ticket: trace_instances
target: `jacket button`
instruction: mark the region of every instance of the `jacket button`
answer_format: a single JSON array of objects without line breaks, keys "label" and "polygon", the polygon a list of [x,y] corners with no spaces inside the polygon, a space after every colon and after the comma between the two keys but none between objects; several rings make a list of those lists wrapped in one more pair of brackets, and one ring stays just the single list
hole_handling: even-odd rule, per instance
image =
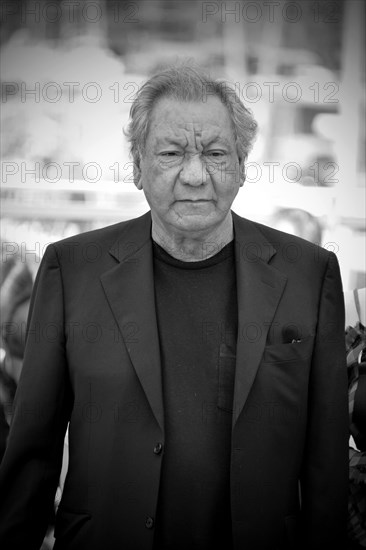
[{"label": "jacket button", "polygon": [[148,529],[152,529],[154,525],[154,521],[152,517],[148,516],[146,519],[145,523],[145,527]]},{"label": "jacket button", "polygon": [[153,451],[156,455],[159,455],[162,451],[163,447],[162,443],[158,442],[158,444],[157,442],[154,448]]}]

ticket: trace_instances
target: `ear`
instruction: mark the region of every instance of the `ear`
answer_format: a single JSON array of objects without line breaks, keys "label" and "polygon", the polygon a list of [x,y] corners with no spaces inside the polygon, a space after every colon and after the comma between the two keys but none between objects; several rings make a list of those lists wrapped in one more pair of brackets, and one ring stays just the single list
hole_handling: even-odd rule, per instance
[{"label": "ear", "polygon": [[133,175],[134,183],[137,189],[141,190],[143,189],[141,175],[141,171],[139,166],[134,161],[133,168]]},{"label": "ear", "polygon": [[243,187],[246,179],[245,163],[245,159],[243,160],[241,160],[240,165],[239,171],[240,179],[240,187]]},{"label": "ear", "polygon": [[142,190],[143,188],[141,178],[138,179],[134,178],[134,183],[136,187],[138,190]]}]

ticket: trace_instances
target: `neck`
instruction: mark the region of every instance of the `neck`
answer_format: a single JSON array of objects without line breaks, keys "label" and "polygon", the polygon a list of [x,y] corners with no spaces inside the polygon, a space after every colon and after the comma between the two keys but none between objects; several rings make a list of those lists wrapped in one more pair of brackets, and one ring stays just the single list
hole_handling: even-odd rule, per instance
[{"label": "neck", "polygon": [[203,232],[195,232],[191,234],[181,233],[170,233],[153,220],[152,223],[152,239],[173,257],[182,261],[191,262],[205,260],[215,255],[225,246],[232,241],[234,236],[233,229],[233,224],[231,211],[222,223],[212,230]]}]

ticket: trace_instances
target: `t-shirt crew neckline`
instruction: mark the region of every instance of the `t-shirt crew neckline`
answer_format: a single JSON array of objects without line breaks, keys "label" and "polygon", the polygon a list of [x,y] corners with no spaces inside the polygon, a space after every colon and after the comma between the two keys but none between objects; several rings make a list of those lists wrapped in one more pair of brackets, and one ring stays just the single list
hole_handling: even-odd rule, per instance
[{"label": "t-shirt crew neckline", "polygon": [[208,258],[196,261],[183,261],[173,257],[166,250],[153,240],[153,251],[155,259],[159,260],[174,267],[182,269],[201,269],[213,266],[233,256],[234,252],[234,239],[223,247],[215,254]]}]

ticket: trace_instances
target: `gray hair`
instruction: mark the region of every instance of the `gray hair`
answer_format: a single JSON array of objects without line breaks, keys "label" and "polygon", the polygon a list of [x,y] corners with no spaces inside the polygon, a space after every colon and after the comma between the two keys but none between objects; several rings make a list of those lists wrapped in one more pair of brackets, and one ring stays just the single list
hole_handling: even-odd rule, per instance
[{"label": "gray hair", "polygon": [[134,174],[139,170],[141,156],[145,151],[145,145],[148,134],[152,111],[155,104],[161,97],[169,97],[181,101],[207,101],[208,97],[215,96],[219,98],[227,108],[230,116],[236,141],[237,151],[240,162],[244,163],[252,147],[257,131],[257,124],[250,110],[246,108],[236,93],[233,86],[225,80],[212,79],[203,69],[191,63],[186,62],[168,67],[156,73],[144,83],[137,93],[130,110],[130,121],[125,132],[126,137],[130,144],[130,150],[134,164]]}]

